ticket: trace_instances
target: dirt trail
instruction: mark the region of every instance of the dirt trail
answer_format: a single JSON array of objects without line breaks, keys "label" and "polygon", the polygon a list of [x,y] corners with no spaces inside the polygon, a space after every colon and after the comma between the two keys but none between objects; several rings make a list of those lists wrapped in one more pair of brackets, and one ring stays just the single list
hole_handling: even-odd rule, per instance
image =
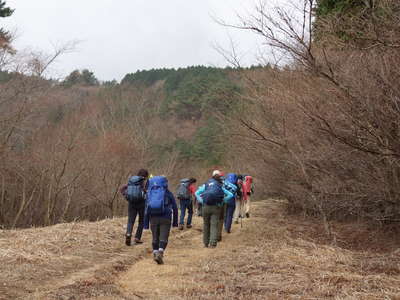
[{"label": "dirt trail", "polygon": [[[151,254],[136,263],[124,273],[115,282],[122,298],[127,299],[323,299],[327,298],[344,299],[400,299],[400,251],[395,248],[384,254],[378,254],[373,252],[349,250],[331,245],[324,236],[321,224],[285,215],[283,208],[285,202],[275,201],[254,203],[252,218],[243,220],[243,226],[234,225],[232,234],[223,234],[223,240],[216,249],[203,248],[200,230],[202,221],[198,219],[194,230],[179,239],[172,238],[165,257],[165,264],[160,266],[152,260]],[[103,299],[116,299],[112,297]]]},{"label": "dirt trail", "polygon": [[[223,241],[219,243],[217,248],[213,249],[204,247],[202,242],[201,223],[202,219],[196,219],[197,223],[191,231],[191,234],[179,239],[172,239],[165,256],[164,265],[157,265],[150,256],[140,261],[134,265],[124,274],[120,278],[117,282],[120,286],[121,291],[128,296],[137,296],[149,299],[155,299],[167,297],[168,299],[181,298],[179,291],[183,289],[188,290],[198,287],[202,283],[195,281],[193,275],[197,273],[199,267],[206,267],[207,261],[212,261],[225,252],[227,248],[235,248],[235,245],[239,244],[241,236],[240,225],[235,225],[232,234],[224,234]],[[250,219],[243,220],[243,226],[255,226],[255,217],[251,223]]]}]

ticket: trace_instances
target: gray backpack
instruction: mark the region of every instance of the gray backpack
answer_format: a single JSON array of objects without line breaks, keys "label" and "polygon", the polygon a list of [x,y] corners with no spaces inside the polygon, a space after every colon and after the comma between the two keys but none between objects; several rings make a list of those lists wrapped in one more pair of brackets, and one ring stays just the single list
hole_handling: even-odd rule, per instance
[{"label": "gray backpack", "polygon": [[181,200],[186,200],[191,199],[191,195],[189,189],[190,184],[190,180],[186,178],[181,180],[177,191],[177,198]]}]

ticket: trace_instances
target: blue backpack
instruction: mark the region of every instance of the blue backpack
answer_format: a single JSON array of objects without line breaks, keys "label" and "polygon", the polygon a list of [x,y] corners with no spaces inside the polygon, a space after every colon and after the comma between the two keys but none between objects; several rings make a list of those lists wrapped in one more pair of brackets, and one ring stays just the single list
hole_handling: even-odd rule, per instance
[{"label": "blue backpack", "polygon": [[128,183],[127,188],[125,195],[126,199],[130,202],[135,204],[144,203],[145,197],[145,195],[143,187],[145,178],[141,176],[133,176],[129,179]]},{"label": "blue backpack", "polygon": [[168,183],[167,178],[163,176],[157,176],[150,178],[147,195],[147,210],[150,215],[163,215],[166,211],[168,209],[169,205],[167,197]]},{"label": "blue backpack", "polygon": [[223,202],[224,196],[224,192],[222,188],[222,183],[221,183],[214,179],[210,179],[206,184],[205,182],[205,190],[203,194],[202,193],[202,198],[205,204],[208,205],[215,205],[222,204]]},{"label": "blue backpack", "polygon": [[234,173],[231,173],[227,174],[227,181],[233,184],[237,185],[238,177],[238,175]]},{"label": "blue backpack", "polygon": [[234,206],[235,204],[236,195],[237,191],[237,185],[232,183],[227,179],[224,182],[224,188],[229,191],[234,195],[229,201],[227,204],[230,206]]}]

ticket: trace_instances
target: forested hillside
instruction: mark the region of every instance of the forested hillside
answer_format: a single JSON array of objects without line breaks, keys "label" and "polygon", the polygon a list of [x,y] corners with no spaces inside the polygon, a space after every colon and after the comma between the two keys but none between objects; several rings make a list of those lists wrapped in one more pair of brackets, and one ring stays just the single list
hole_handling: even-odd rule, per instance
[{"label": "forested hillside", "polygon": [[31,69],[31,60],[27,60],[25,74],[3,71],[1,79],[2,146],[1,150],[2,180],[0,223],[5,227],[45,225],[78,219],[93,219],[126,214],[126,202],[120,195],[118,189],[127,180],[127,176],[143,166],[155,174],[163,174],[169,177],[172,187],[180,177],[201,176],[210,168],[222,163],[226,149],[220,138],[221,124],[218,120],[219,116],[229,114],[240,93],[239,82],[234,80],[234,70],[203,67],[192,67],[180,69],[142,71],[127,75],[121,83],[109,82],[101,84],[90,70],[74,71],[61,82],[42,78]]},{"label": "forested hillside", "polygon": [[[255,8],[255,14],[242,17],[234,27],[252,31],[263,38],[266,46],[282,57],[277,64],[247,68],[234,67],[222,69],[202,66],[173,69],[140,70],[128,74],[120,81],[100,82],[90,70],[76,70],[62,81],[47,79],[43,76],[47,66],[62,51],[46,56],[32,54],[19,60],[17,73],[15,50],[9,41],[1,47],[1,141],[0,156],[1,172],[0,223],[5,227],[43,225],[83,218],[93,219],[123,214],[126,206],[117,189],[134,170],[145,165],[152,173],[168,175],[173,185],[178,178],[192,174],[203,180],[211,168],[217,166],[230,171],[254,174],[259,198],[274,196],[289,199],[288,211],[322,217],[327,233],[331,236],[330,219],[363,220],[382,225],[398,221],[400,216],[399,163],[399,76],[399,2],[392,0],[381,1],[308,1],[294,13],[285,7],[275,8],[276,14],[270,14],[262,4]],[[5,42],[8,33],[2,30]]]}]

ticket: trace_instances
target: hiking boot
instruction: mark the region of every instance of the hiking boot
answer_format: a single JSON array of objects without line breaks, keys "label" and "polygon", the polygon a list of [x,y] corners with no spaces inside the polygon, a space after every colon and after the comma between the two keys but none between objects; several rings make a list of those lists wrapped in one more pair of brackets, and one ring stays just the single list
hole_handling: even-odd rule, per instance
[{"label": "hiking boot", "polygon": [[248,213],[247,212],[245,216],[247,217],[245,218],[250,218],[250,214]]},{"label": "hiking boot", "polygon": [[226,233],[230,234],[231,232],[230,228],[229,230],[226,230]]},{"label": "hiking boot", "polygon": [[154,259],[157,263],[158,264],[163,264],[163,252],[158,251],[154,253]]},{"label": "hiking boot", "polygon": [[134,242],[135,240],[135,244],[141,244],[144,242],[140,240],[141,239],[135,238]]},{"label": "hiking boot", "polygon": [[207,246],[205,243],[204,247],[207,248],[209,247],[208,243]]},{"label": "hiking boot", "polygon": [[192,228],[192,225],[189,224],[185,227],[189,229]]},{"label": "hiking boot", "polygon": [[126,246],[131,246],[131,236],[130,235],[126,235],[126,239],[125,242]]},{"label": "hiking boot", "polygon": [[184,226],[183,225],[179,225],[178,228],[179,230],[183,230],[184,228]]},{"label": "hiking boot", "polygon": [[216,245],[209,245],[209,248],[216,248],[218,246]]}]

